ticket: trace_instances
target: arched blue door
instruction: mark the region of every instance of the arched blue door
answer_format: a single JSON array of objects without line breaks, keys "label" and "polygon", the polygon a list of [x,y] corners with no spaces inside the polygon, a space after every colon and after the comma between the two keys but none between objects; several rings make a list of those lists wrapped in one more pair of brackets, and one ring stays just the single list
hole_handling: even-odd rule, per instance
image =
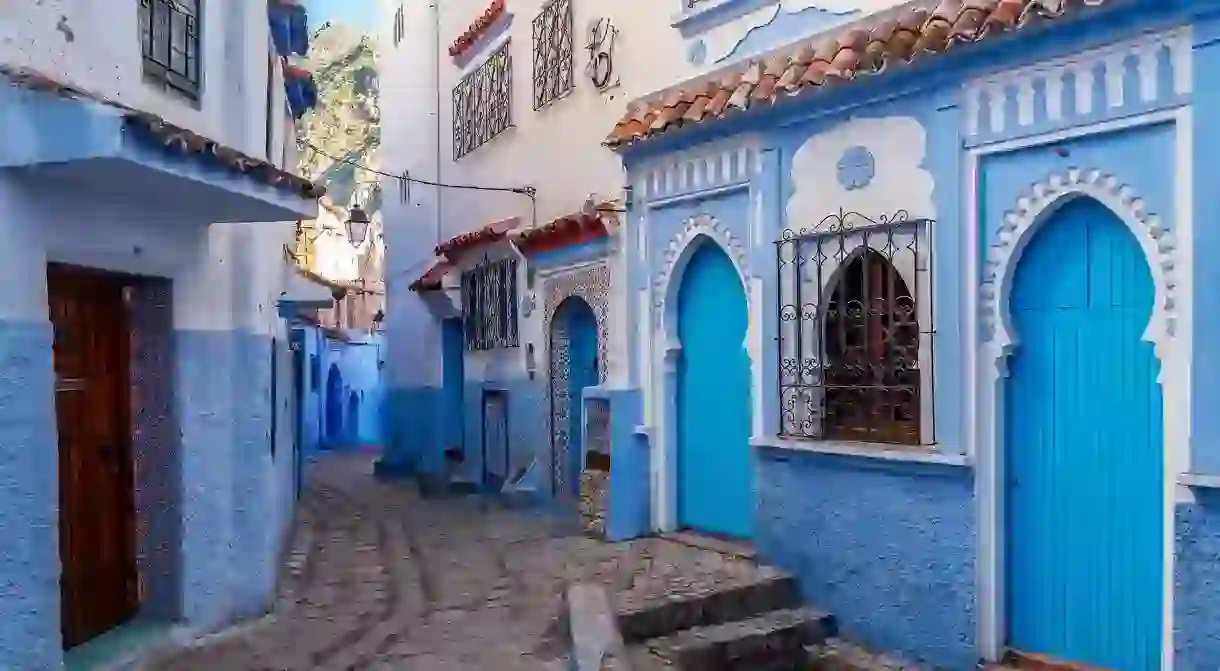
[{"label": "arched blue door", "polygon": [[325,405],[326,413],[326,431],[327,443],[332,443],[340,439],[342,435],[344,407],[342,374],[336,364],[332,364],[329,369],[327,380]]},{"label": "arched blue door", "polygon": [[574,496],[579,494],[580,474],[583,467],[583,389],[598,385],[598,350],[596,318],[592,309],[585,301],[577,297],[569,297],[558,308],[553,319],[552,346],[567,347],[566,379],[568,404],[566,418],[556,418],[567,423],[567,448],[563,458],[564,475],[561,481],[567,489],[565,493]]},{"label": "arched blue door", "polygon": [[1016,270],[1009,307],[1019,344],[1011,362],[1006,401],[1007,516],[1009,643],[1015,649],[1105,668],[1135,671],[1160,669],[1162,621],[1163,523],[1162,401],[1153,346],[1141,338],[1153,310],[1154,285],[1138,241],[1115,215],[1095,200],[1082,197],[1062,207],[1029,244]]},{"label": "arched blue door", "polygon": [[748,310],[743,287],[731,259],[716,245],[704,240],[688,260],[678,293],[678,333],[682,348],[677,374],[677,513],[680,526],[743,538],[751,535],[754,510],[753,467],[749,443],[750,423],[750,372],[748,355],[744,345],[748,322]]}]

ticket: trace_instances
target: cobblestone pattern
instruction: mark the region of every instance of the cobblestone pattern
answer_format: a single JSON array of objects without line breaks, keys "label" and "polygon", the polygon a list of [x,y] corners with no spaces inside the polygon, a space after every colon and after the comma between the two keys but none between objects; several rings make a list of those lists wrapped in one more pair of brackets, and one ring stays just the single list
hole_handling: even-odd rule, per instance
[{"label": "cobblestone pattern", "polygon": [[[811,670],[816,671],[932,671],[930,667],[915,664],[890,655],[874,653],[861,646],[839,639],[832,638],[819,645],[807,648]],[[1003,671],[997,667],[996,671]]]},{"label": "cobblestone pattern", "polygon": [[413,485],[373,481],[370,457],[333,457],[314,466],[281,576],[279,598],[273,614],[149,660],[138,668],[150,671],[237,671],[410,669],[414,671],[543,671],[567,668],[565,589],[571,581],[596,582],[611,591],[616,609],[708,591],[723,583],[746,581],[770,574],[748,562],[658,538],[609,545],[533,512],[498,507],[475,498],[426,500],[420,497]]},{"label": "cobblestone pattern", "polygon": [[605,525],[609,491],[610,473],[606,471],[587,469],[581,473],[579,505],[583,532],[595,538],[604,538],[606,530]]}]

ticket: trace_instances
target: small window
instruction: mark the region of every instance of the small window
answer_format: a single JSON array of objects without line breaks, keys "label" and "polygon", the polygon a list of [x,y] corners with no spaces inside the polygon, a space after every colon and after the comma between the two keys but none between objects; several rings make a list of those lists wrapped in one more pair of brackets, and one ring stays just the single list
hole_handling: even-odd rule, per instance
[{"label": "small window", "polygon": [[779,273],[779,331],[777,342],[781,435],[796,439],[842,441],[914,446],[934,444],[932,311],[928,293],[933,262],[927,242],[932,221],[902,214],[873,220],[854,213],[839,212],[800,234],[787,231],[777,246]]},{"label": "small window", "polygon": [[395,11],[392,30],[393,32],[392,39],[393,45],[397,47],[401,43],[405,36],[405,29],[404,8],[400,4]]},{"label": "small window", "polygon": [[573,24],[573,13],[571,0],[550,0],[543,5],[533,24],[534,110],[540,109],[565,96],[574,89]]},{"label": "small window", "polygon": [[461,280],[461,291],[465,338],[468,351],[477,351],[519,346],[517,307],[517,263],[515,259],[508,258],[486,262],[464,273]]},{"label": "small window", "polygon": [[460,159],[508,129],[512,125],[511,106],[512,86],[511,82],[512,62],[510,50],[510,43],[506,41],[481,64],[463,78],[453,90],[453,160]]},{"label": "small window", "polygon": [[192,99],[197,99],[200,91],[200,49],[199,0],[139,0],[139,17],[144,74],[148,80],[159,83]]}]

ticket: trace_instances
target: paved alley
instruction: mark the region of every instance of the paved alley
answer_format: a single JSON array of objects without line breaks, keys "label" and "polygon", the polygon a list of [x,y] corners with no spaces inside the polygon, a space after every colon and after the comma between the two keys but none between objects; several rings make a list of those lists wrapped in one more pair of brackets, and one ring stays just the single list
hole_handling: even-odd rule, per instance
[{"label": "paved alley", "polygon": [[618,593],[675,592],[729,578],[751,568],[726,557],[656,538],[611,545],[566,532],[536,513],[483,505],[476,499],[423,500],[411,483],[374,481],[370,455],[330,457],[314,465],[310,485],[299,511],[296,532],[283,569],[278,605],[272,615],[205,639],[190,647],[148,660],[142,667],[150,671],[344,669],[410,669],[414,671],[538,670],[565,668],[565,646],[561,640],[562,591],[568,578],[594,579]]}]

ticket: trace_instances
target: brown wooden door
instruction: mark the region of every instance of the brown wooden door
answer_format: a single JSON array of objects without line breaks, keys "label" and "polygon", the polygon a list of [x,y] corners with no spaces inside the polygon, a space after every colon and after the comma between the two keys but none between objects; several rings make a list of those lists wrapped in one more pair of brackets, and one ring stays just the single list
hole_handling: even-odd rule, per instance
[{"label": "brown wooden door", "polygon": [[59,437],[60,534],[62,631],[66,648],[87,641],[133,617],[139,605],[135,553],[133,470],[131,451],[130,382],[130,342],[121,280],[72,268],[51,265],[48,272],[49,308],[54,330],[54,366],[56,374],[56,406]]}]

